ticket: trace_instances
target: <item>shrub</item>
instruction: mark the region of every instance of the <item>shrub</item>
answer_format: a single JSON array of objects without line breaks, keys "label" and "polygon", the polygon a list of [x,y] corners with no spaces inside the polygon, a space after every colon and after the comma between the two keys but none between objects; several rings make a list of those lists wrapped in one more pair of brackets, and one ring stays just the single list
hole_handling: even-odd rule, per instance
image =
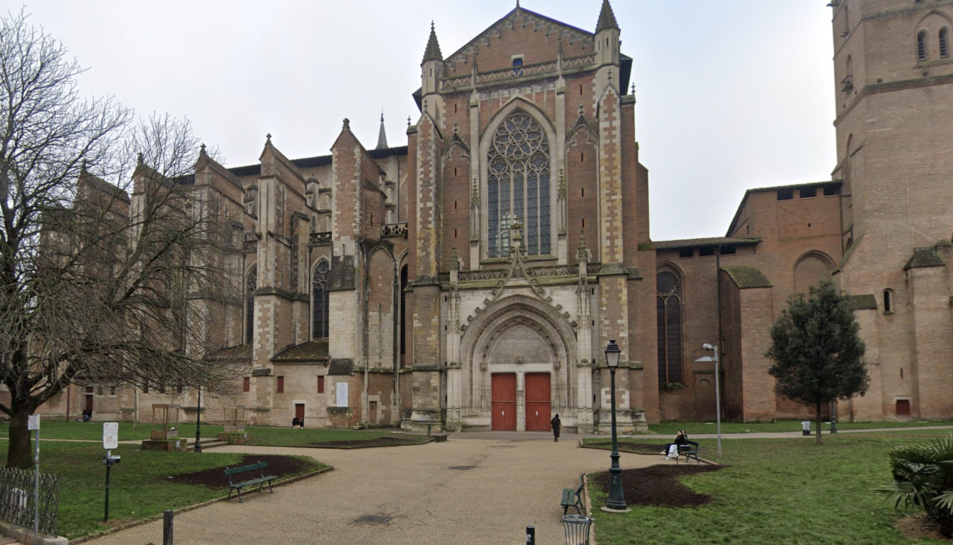
[{"label": "shrub", "polygon": [[888,500],[893,502],[896,509],[903,509],[913,505],[925,510],[929,517],[938,524],[942,535],[953,538],[953,435],[943,438],[935,439],[923,444],[897,447],[890,452],[890,463],[894,481],[877,490],[888,495]]}]

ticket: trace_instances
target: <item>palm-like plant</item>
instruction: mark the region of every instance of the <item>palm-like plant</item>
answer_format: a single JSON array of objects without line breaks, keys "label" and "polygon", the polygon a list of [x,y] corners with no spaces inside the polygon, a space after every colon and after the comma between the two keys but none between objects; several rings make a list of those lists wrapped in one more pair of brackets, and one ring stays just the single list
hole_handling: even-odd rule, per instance
[{"label": "palm-like plant", "polygon": [[912,505],[924,509],[930,518],[937,522],[943,535],[953,538],[953,435],[943,438],[939,438],[923,444],[897,447],[890,452],[890,462],[894,481],[879,488],[878,491],[887,494],[887,500],[893,502],[896,509],[904,509]]}]

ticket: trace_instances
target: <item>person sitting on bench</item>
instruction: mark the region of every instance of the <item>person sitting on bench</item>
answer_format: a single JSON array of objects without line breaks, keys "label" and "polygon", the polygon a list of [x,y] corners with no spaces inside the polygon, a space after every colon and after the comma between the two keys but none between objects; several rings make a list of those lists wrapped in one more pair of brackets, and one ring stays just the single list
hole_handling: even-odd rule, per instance
[{"label": "person sitting on bench", "polygon": [[292,427],[295,429],[303,428],[304,427],[303,418],[294,417],[292,421]]},{"label": "person sitting on bench", "polygon": [[92,415],[92,411],[90,410],[84,410],[82,414],[81,422],[87,422],[91,419]]},{"label": "person sitting on bench", "polygon": [[678,430],[674,443],[669,444],[664,452],[666,460],[674,459],[678,457],[678,448],[682,445],[687,445],[689,440],[687,434],[684,430]]}]

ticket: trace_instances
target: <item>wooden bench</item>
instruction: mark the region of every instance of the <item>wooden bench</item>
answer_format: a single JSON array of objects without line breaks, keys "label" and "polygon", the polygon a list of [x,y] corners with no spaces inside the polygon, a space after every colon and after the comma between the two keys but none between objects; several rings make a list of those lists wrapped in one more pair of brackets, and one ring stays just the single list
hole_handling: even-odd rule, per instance
[{"label": "wooden bench", "polygon": [[[263,470],[267,466],[267,462],[257,462],[259,463],[232,468],[226,467],[225,474],[228,478],[230,487],[228,499],[230,501],[232,490],[238,490],[239,503],[243,503],[242,492],[242,488],[255,485],[259,485],[259,493],[266,482],[269,486],[269,490],[273,493],[271,481],[277,478],[277,476],[265,476]],[[233,476],[242,473],[255,471],[259,469],[259,477],[240,482],[234,482]],[[243,476],[238,478],[245,478]]]},{"label": "wooden bench", "polygon": [[581,514],[582,509],[584,508],[582,500],[582,494],[584,486],[584,474],[580,474],[579,479],[579,485],[575,490],[570,488],[564,488],[562,492],[561,505],[564,508],[564,516],[570,507],[576,508],[577,514]]},{"label": "wooden bench", "polygon": [[697,455],[698,451],[699,443],[689,440],[687,444],[679,445],[677,450],[676,463],[678,463],[679,457],[684,456],[686,460],[686,464],[693,457],[699,464],[700,462]]}]

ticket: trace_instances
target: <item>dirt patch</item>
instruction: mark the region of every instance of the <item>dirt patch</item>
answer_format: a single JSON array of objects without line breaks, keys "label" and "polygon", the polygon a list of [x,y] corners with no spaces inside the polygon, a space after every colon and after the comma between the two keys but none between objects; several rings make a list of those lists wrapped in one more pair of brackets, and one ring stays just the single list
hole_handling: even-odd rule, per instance
[{"label": "dirt patch", "polygon": [[897,529],[909,540],[918,540],[929,539],[953,543],[953,538],[949,538],[942,535],[938,524],[932,520],[924,513],[912,516],[901,519],[896,522]]},{"label": "dirt patch", "polygon": [[307,446],[315,448],[336,448],[341,449],[370,448],[394,446],[419,445],[427,441],[419,437],[407,437],[385,436],[380,438],[362,440],[346,441],[329,441],[325,442],[311,443]]},{"label": "dirt patch", "polygon": [[[297,474],[302,472],[313,464],[305,460],[288,456],[278,455],[244,455],[241,463],[229,467],[254,464],[258,462],[265,462],[269,465],[265,470],[266,475],[274,475],[280,478],[285,476]],[[167,477],[169,482],[216,487],[228,486],[228,479],[224,474],[224,467]],[[246,475],[254,477],[256,472],[250,472]]]},{"label": "dirt patch", "polygon": [[[646,468],[622,470],[623,492],[628,505],[640,505],[666,507],[695,507],[711,502],[711,496],[696,493],[680,483],[677,478],[683,476],[717,471],[725,466],[703,465],[684,465],[657,465]],[[590,475],[590,485],[608,495],[608,472]]]},{"label": "dirt patch", "polygon": [[[618,451],[623,452],[637,454],[658,454],[664,450],[666,445],[659,443],[642,443],[618,442]],[[586,448],[611,448],[611,441],[607,440],[606,441],[592,442],[585,445]]]}]

